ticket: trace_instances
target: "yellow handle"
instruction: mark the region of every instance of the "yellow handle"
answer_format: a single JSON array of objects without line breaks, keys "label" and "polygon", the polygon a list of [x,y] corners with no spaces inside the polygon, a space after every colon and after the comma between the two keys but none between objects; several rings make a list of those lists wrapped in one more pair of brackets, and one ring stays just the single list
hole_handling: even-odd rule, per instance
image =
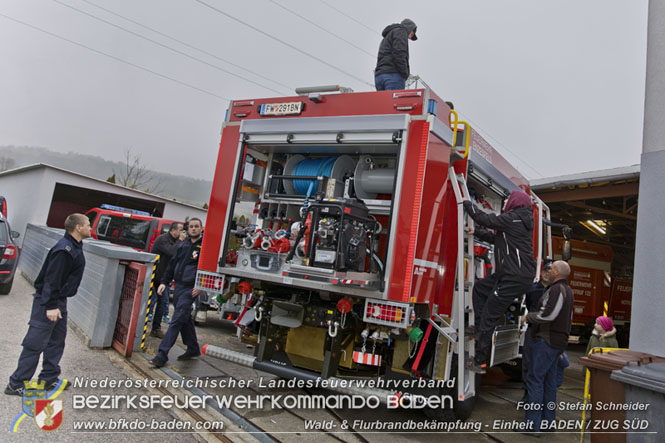
[{"label": "yellow handle", "polygon": [[463,158],[466,159],[469,153],[470,128],[469,124],[465,121],[459,120],[459,114],[454,110],[450,111],[452,117],[451,120],[451,125],[453,125],[453,145],[450,149],[455,149],[456,145],[456,141],[458,130],[458,124],[464,124],[464,129],[467,134],[465,144],[465,149],[464,153]]}]

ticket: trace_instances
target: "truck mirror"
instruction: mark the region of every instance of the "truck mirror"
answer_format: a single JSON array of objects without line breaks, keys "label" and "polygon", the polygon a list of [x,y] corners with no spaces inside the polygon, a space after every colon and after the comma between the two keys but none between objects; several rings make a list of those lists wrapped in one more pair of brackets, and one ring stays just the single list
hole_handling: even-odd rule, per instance
[{"label": "truck mirror", "polygon": [[11,231],[11,235],[12,239],[16,239],[20,237],[20,233],[16,231]]},{"label": "truck mirror", "polygon": [[562,230],[563,239],[568,240],[572,239],[572,236],[573,232],[571,228],[567,226],[565,226]]},{"label": "truck mirror", "polygon": [[570,260],[572,256],[572,243],[570,239],[566,239],[563,241],[562,248],[562,260],[566,261],[566,262]]}]

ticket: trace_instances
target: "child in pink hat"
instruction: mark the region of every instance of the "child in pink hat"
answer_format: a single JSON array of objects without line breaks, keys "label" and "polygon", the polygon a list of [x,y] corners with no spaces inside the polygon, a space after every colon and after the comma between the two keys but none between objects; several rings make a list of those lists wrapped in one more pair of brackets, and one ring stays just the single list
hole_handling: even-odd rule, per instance
[{"label": "child in pink hat", "polygon": [[618,348],[618,343],[616,337],[616,330],[611,319],[606,316],[598,316],[596,320],[586,351],[587,356],[591,350],[596,347],[613,348]]}]

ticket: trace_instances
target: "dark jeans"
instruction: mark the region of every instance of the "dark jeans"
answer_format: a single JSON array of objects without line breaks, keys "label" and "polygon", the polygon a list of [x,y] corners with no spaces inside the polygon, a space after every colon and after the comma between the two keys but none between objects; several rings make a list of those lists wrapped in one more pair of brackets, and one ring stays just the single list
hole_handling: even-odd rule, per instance
[{"label": "dark jeans", "polygon": [[493,274],[484,279],[480,280],[474,285],[473,292],[473,299],[474,315],[478,340],[476,347],[475,363],[482,364],[486,363],[491,344],[492,336],[494,329],[512,302],[517,298],[522,297],[531,286],[532,281],[515,281],[502,279],[498,280],[496,276]]},{"label": "dark jeans", "polygon": [[[152,329],[156,330],[161,328],[161,324],[163,317],[169,313],[169,299],[170,285],[167,285],[165,290],[161,296],[156,294],[156,290],[153,295],[157,295],[157,300],[155,304],[153,319],[152,324]],[[152,312],[152,305],[151,310]]]},{"label": "dark jeans", "polygon": [[164,362],[168,361],[168,353],[175,343],[179,334],[181,335],[183,343],[187,346],[187,352],[193,353],[200,352],[200,348],[197,339],[194,321],[192,317],[192,304],[197,300],[192,295],[193,286],[184,286],[176,283],[174,294],[174,312],[167,331],[160,344],[157,358]]},{"label": "dark jeans", "polygon": [[404,89],[405,85],[406,79],[402,77],[397,73],[383,73],[375,76],[375,86],[377,91],[390,90],[397,90]]},{"label": "dark jeans", "polygon": [[527,381],[531,363],[532,361],[532,354],[533,334],[534,328],[530,326],[527,329],[525,334],[524,343],[522,349],[522,378],[524,386],[524,390],[527,391]]},{"label": "dark jeans", "polygon": [[59,299],[58,308],[60,309],[62,318],[53,323],[46,316],[46,308],[42,306],[40,296],[34,295],[28,331],[22,343],[23,349],[19,358],[18,367],[10,377],[10,385],[14,388],[23,386],[23,381],[31,380],[37,368],[41,355],[43,358],[41,371],[38,378],[41,381],[45,381],[47,385],[58,380],[61,372],[59,363],[64,352],[65,342],[67,331],[67,299]]},{"label": "dark jeans", "polygon": [[539,432],[541,427],[541,420],[551,423],[555,421],[556,407],[557,381],[558,365],[559,357],[563,351],[559,349],[552,348],[543,338],[537,337],[533,339],[532,348],[532,360],[527,381],[527,403],[530,404],[525,413],[525,419],[534,432]]}]

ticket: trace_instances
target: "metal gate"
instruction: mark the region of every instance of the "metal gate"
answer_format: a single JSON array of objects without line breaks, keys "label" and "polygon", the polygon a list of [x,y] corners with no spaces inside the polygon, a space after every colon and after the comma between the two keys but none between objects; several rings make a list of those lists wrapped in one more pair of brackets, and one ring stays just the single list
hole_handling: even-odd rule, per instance
[{"label": "metal gate", "polygon": [[112,346],[124,356],[131,356],[133,350],[134,338],[139,318],[141,299],[148,265],[135,262],[130,262],[126,267],[125,275],[121,293],[118,315],[113,337],[113,341]]}]

